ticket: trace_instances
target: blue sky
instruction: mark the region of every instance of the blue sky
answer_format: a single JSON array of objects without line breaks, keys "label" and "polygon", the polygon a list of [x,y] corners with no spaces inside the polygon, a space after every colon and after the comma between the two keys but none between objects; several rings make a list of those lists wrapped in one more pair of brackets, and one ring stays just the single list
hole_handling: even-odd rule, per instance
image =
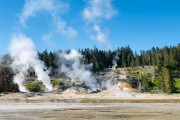
[{"label": "blue sky", "polygon": [[[177,45],[180,41],[180,7],[179,9],[180,1],[178,0],[75,0],[7,0],[0,0],[0,54],[8,53],[8,47],[10,43],[12,36],[19,33],[26,35],[32,39],[38,51],[42,51],[45,49],[51,50],[66,49],[93,48],[95,44],[100,49],[115,49],[118,47],[129,45],[132,49],[137,51],[150,49],[154,46],[162,47],[164,46]],[[39,3],[39,6],[34,3],[38,1],[46,2],[49,4]],[[94,12],[91,10],[93,9],[97,10]],[[32,5],[37,5],[34,7],[30,6]],[[31,7],[33,10],[29,12]],[[43,5],[44,7],[38,7]]]}]

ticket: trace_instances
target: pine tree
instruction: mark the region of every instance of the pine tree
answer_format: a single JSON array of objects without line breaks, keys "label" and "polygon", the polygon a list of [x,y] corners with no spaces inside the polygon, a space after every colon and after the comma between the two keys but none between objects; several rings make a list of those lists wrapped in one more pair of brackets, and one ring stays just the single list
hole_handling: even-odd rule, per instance
[{"label": "pine tree", "polygon": [[170,93],[174,92],[173,91],[173,82],[170,70],[168,68],[164,67],[163,68],[162,75],[164,82],[164,86],[165,84],[164,88],[165,92]]}]

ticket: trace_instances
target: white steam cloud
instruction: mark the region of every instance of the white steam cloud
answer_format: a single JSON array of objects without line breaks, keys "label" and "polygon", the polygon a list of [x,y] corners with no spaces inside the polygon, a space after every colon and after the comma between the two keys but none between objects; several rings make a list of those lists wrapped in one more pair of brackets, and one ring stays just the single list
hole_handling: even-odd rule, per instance
[{"label": "white steam cloud", "polygon": [[31,39],[23,35],[17,35],[12,38],[12,41],[9,47],[10,56],[11,56],[13,60],[11,66],[15,74],[14,79],[14,83],[18,84],[19,88],[20,91],[23,92],[28,92],[28,91],[23,84],[25,81],[26,75],[28,74],[28,70],[31,68],[33,68],[38,78],[37,79],[41,81],[42,81],[43,85],[44,84],[48,91],[52,91],[52,86],[50,83],[50,77],[48,76],[48,72],[43,62],[39,60],[38,55],[38,54],[35,49],[35,47]]},{"label": "white steam cloud", "polygon": [[97,83],[93,76],[92,77],[92,73],[87,69],[89,69],[91,65],[85,65],[81,62],[83,57],[79,52],[74,49],[69,52],[71,53],[66,53],[64,52],[58,53],[59,58],[60,60],[59,59],[60,68],[60,72],[61,72],[65,73],[68,77],[77,82],[85,83],[90,89],[95,91],[96,89],[97,91]]},{"label": "white steam cloud", "polygon": [[95,40],[101,44],[103,44],[107,46],[107,48],[112,49],[111,44],[108,39],[108,32],[102,30],[102,29],[101,25],[102,21],[111,19],[113,17],[117,14],[117,11],[113,8],[112,4],[112,0],[87,0],[87,5],[83,12],[83,17],[85,21],[89,24],[90,28],[93,31],[90,31],[94,34],[89,37],[94,40]]},{"label": "white steam cloud", "polygon": [[24,7],[21,14],[20,15],[20,23],[24,26],[26,26],[26,21],[31,17],[35,16],[40,13],[45,12],[51,15],[53,24],[54,24],[55,30],[57,32],[69,38],[72,38],[77,36],[77,31],[73,28],[70,26],[68,26],[66,21],[61,18],[59,11],[63,12],[69,8],[69,5],[60,1],[56,0],[26,0],[25,3]]}]

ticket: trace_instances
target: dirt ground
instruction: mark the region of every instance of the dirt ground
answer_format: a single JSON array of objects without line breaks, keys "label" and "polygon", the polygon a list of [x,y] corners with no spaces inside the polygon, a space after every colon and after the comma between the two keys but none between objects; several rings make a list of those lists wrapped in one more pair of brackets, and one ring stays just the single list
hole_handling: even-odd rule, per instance
[{"label": "dirt ground", "polygon": [[5,94],[1,94],[0,99],[0,103],[3,102],[7,102],[7,103],[11,102],[28,103],[37,103],[48,102],[52,102],[59,103],[57,102],[74,103],[180,103],[180,94],[170,94],[172,95],[164,94],[158,94],[140,93],[133,93],[123,92],[115,93],[115,94],[111,91],[102,91],[102,92],[91,94],[81,94],[67,93],[63,94],[51,93],[15,93]]},{"label": "dirt ground", "polygon": [[108,104],[110,103],[102,104],[95,104],[69,103],[61,103],[63,104],[55,103],[45,103],[41,104],[29,103],[22,103],[24,104],[16,103],[11,103],[7,104],[0,104],[0,120],[116,120],[114,119],[121,120],[178,120],[180,117],[180,104],[178,103],[173,104],[171,103],[139,103],[120,103],[112,104],[114,103]]},{"label": "dirt ground", "polygon": [[45,93],[21,93],[1,94],[0,101],[0,120],[115,120],[113,119],[122,120],[176,120],[180,118],[180,95],[178,94],[169,95],[165,94],[130,93],[126,93],[112,94],[112,92],[102,91],[103,92],[92,94],[73,94],[71,93],[67,94]]}]

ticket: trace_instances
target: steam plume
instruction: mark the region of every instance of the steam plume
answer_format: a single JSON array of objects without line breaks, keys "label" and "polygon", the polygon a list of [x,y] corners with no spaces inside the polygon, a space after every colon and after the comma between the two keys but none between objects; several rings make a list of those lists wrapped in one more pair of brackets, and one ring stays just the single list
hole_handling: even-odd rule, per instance
[{"label": "steam plume", "polygon": [[45,67],[43,62],[39,60],[38,55],[38,54],[35,49],[35,47],[31,39],[26,37],[27,36],[21,35],[17,35],[12,38],[12,41],[9,48],[10,56],[11,56],[13,60],[11,66],[15,74],[14,79],[14,83],[17,83],[21,92],[28,92],[28,91],[23,84],[25,80],[26,75],[28,74],[28,70],[31,68],[33,68],[38,78],[37,79],[41,81],[42,81],[43,85],[44,84],[48,91],[52,91],[52,86],[50,83],[50,77],[48,76],[48,72]]},{"label": "steam plume", "polygon": [[91,90],[96,90],[97,88],[97,83],[93,76],[92,77],[92,73],[88,70],[91,66],[92,65],[85,65],[80,61],[82,61],[82,57],[83,57],[79,52],[74,49],[72,50],[71,50],[69,54],[64,52],[59,53],[58,55],[60,60],[59,61],[60,67],[60,71],[64,73],[73,80],[75,80],[77,82],[83,82],[89,87],[90,87]]}]

